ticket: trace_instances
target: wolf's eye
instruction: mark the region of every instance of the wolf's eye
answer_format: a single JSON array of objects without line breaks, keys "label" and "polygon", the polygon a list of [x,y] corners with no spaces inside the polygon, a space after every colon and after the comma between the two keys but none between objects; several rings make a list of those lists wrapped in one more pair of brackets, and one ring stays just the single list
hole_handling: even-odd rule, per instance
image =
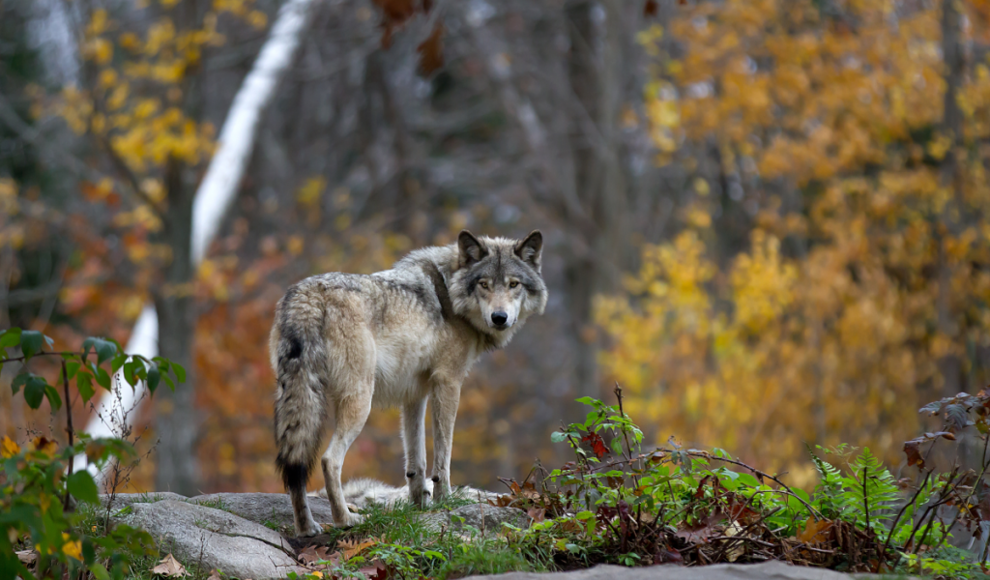
[{"label": "wolf's eye", "polygon": [[518,287],[519,283],[518,281],[511,281],[509,285],[510,288],[514,288]]},{"label": "wolf's eye", "polygon": [[483,289],[488,290],[489,288],[489,283],[485,281],[481,281],[479,284]]}]

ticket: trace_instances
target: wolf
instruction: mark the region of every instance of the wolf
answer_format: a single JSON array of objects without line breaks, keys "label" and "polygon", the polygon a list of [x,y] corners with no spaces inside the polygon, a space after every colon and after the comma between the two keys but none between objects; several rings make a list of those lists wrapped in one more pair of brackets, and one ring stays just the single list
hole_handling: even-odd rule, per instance
[{"label": "wolf", "polygon": [[450,495],[449,465],[455,419],[462,384],[473,364],[484,352],[504,347],[530,316],[543,313],[549,295],[541,273],[543,238],[538,229],[520,241],[498,237],[477,237],[464,229],[454,244],[417,249],[398,261],[391,269],[369,275],[330,273],[310,277],[290,287],[277,304],[270,339],[270,357],[277,381],[274,414],[277,468],[292,501],[296,535],[311,536],[323,531],[313,518],[306,499],[306,483],[321,451],[330,415],[335,417],[335,428],[320,461],[335,527],[348,527],[363,521],[360,515],[349,512],[340,479],[345,453],[362,429],[372,407],[400,407],[408,498],[422,507],[430,497],[426,484],[425,417],[428,399],[431,403],[434,441],[432,478],[433,499]]},{"label": "wolf", "polygon": [[[408,498],[408,485],[401,487],[392,486],[377,480],[366,478],[356,478],[343,484],[342,492],[349,508],[353,506],[358,509],[365,508],[373,504],[380,504],[388,507],[393,506],[400,501]],[[466,486],[460,486],[452,489],[451,494],[452,496],[484,503],[490,501],[497,501],[501,494]],[[320,497],[327,498],[325,488],[317,492],[308,494],[309,497]],[[425,483],[427,492],[432,491],[432,482],[428,480]]]}]

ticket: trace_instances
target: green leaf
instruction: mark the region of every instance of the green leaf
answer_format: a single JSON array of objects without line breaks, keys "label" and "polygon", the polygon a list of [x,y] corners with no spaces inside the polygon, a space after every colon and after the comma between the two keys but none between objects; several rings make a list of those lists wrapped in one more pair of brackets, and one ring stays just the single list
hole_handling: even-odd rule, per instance
[{"label": "green leaf", "polygon": [[102,564],[97,561],[89,566],[90,572],[99,580],[111,580],[110,574]]},{"label": "green leaf", "polygon": [[46,338],[40,331],[22,331],[20,339],[22,352],[25,357],[30,357],[42,350]]},{"label": "green leaf", "polygon": [[85,537],[82,541],[82,550],[83,560],[85,564],[90,565],[95,561],[96,554],[94,545],[91,538]]},{"label": "green leaf", "polygon": [[174,392],[175,388],[175,385],[173,381],[169,375],[165,374],[164,373],[161,377],[167,384],[169,386],[170,390]]},{"label": "green leaf", "polygon": [[14,377],[11,383],[13,394],[17,394],[22,386],[26,384],[29,379],[33,376],[31,373],[21,373]]},{"label": "green leaf", "polygon": [[123,366],[123,375],[125,380],[132,388],[136,385],[138,378],[136,374],[137,366],[140,364],[132,360],[126,362]]},{"label": "green leaf", "polygon": [[6,330],[2,333],[0,333],[0,348],[7,348],[17,346],[21,341],[22,329],[15,327]]},{"label": "green leaf", "polygon": [[95,346],[98,358],[97,365],[101,364],[105,361],[111,359],[116,354],[116,346],[112,343],[101,339],[96,342]]},{"label": "green leaf", "polygon": [[738,479],[739,483],[751,487],[759,487],[762,485],[757,478],[752,475],[748,473],[740,473]]},{"label": "green leaf", "polygon": [[555,443],[564,442],[567,438],[567,434],[559,431],[556,431],[551,434],[551,442]]},{"label": "green leaf", "polygon": [[82,366],[81,363],[74,361],[66,361],[67,378],[70,380],[74,378],[80,367]]},{"label": "green leaf", "polygon": [[108,391],[112,390],[111,377],[106,370],[93,364],[90,369],[93,370],[97,383],[106,390]]},{"label": "green leaf", "polygon": [[147,368],[147,386],[150,392],[154,393],[156,389],[160,382],[161,376],[158,366],[154,364]]},{"label": "green leaf", "polygon": [[83,470],[74,473],[67,478],[67,483],[69,494],[83,502],[94,503],[98,502],[98,489],[96,485],[88,471]]},{"label": "green leaf", "polygon": [[111,372],[115,373],[123,366],[128,362],[128,358],[125,354],[121,353],[114,356],[111,362]]},{"label": "green leaf", "polygon": [[45,395],[47,383],[43,378],[33,375],[28,380],[24,389],[24,398],[28,405],[33,409],[38,409]]},{"label": "green leaf", "polygon": [[184,383],[186,379],[186,372],[184,368],[179,364],[172,361],[171,366],[172,370],[176,377],[179,383]]},{"label": "green leaf", "polygon": [[92,375],[85,371],[83,372],[79,372],[76,376],[76,387],[82,398],[84,403],[87,403],[93,396],[95,391],[92,385]]},{"label": "green leaf", "polygon": [[53,412],[57,412],[62,406],[62,401],[58,393],[54,387],[46,384],[44,387],[44,392],[48,399]]}]

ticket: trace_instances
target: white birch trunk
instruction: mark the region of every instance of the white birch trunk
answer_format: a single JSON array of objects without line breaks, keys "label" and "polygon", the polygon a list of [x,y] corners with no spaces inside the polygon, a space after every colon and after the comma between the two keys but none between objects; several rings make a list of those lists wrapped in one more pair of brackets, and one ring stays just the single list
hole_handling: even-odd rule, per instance
[{"label": "white birch trunk", "polygon": [[[294,59],[302,40],[308,18],[317,0],[287,0],[280,9],[269,36],[234,99],[220,134],[217,150],[198,189],[193,203],[192,256],[194,265],[200,264],[209,245],[217,235],[225,215],[233,203],[252,152],[261,118]],[[139,402],[145,390],[144,382],[139,382],[133,390],[119,377],[114,377],[115,392],[102,396],[95,415],[88,421],[85,432],[95,437],[117,437],[110,419],[117,408],[126,412]],[[151,358],[158,355],[158,321],[154,305],[145,305],[126,347],[126,352]],[[84,454],[76,458],[76,465],[86,465]],[[99,483],[101,476],[90,464],[89,469]],[[124,414],[125,421],[135,414]]]}]

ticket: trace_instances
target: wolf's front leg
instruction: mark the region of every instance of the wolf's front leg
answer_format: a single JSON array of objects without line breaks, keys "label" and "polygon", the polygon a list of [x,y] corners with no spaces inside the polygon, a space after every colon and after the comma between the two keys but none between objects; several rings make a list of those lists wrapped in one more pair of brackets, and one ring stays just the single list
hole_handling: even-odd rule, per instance
[{"label": "wolf's front leg", "polygon": [[402,407],[402,429],[405,458],[405,474],[408,485],[410,502],[423,508],[430,494],[426,489],[425,483],[426,473],[425,420],[427,401],[425,397],[419,401],[407,403]]},{"label": "wolf's front leg", "polygon": [[434,461],[432,477],[433,484],[433,496],[436,501],[449,496],[451,490],[449,474],[451,453],[455,422],[459,401],[460,383],[438,384],[433,393],[432,409],[433,419],[434,451]]}]

